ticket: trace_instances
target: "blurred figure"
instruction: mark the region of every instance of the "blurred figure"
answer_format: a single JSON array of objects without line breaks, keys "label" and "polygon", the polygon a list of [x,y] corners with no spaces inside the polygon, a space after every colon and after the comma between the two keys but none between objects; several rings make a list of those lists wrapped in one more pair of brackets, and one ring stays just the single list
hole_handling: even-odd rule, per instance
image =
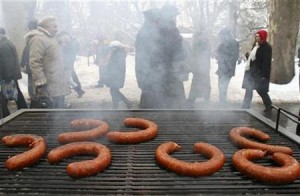
[{"label": "blurred figure", "polygon": [[29,64],[29,51],[30,51],[29,47],[29,43],[27,37],[28,35],[32,33],[32,31],[37,29],[37,25],[38,21],[37,19],[33,19],[29,21],[27,26],[29,30],[29,32],[25,35],[26,43],[24,48],[22,54],[20,65],[24,73],[26,73],[28,76],[28,91],[30,99],[30,100],[34,99],[34,89],[33,84],[32,75]]},{"label": "blurred figure", "polygon": [[74,65],[76,58],[76,56],[80,49],[79,44],[76,39],[71,36],[68,32],[64,31],[58,33],[56,37],[61,47],[64,63],[65,69],[69,82],[69,84],[74,90],[77,94],[80,99],[86,91],[83,91],[81,87],[81,83],[80,83],[77,75],[74,69]]},{"label": "blurred figure", "polygon": [[201,32],[195,32],[193,36],[192,47],[192,51],[193,61],[191,69],[193,74],[193,78],[192,80],[190,92],[188,97],[188,101],[190,108],[195,102],[196,98],[203,98],[206,103],[210,100],[211,87],[210,78],[210,68],[211,48],[210,43],[208,37],[204,31]]},{"label": "blurred figure", "polygon": [[219,77],[218,81],[219,95],[219,99],[220,103],[226,103],[227,101],[227,96],[228,86],[232,77],[235,75],[235,70],[237,61],[239,57],[239,46],[238,42],[234,39],[229,29],[227,28],[223,28],[219,33],[218,35],[220,39],[220,44],[217,49],[216,52],[216,58],[218,62],[218,69],[216,73]]},{"label": "blurred figure", "polygon": [[2,118],[7,117],[5,116],[11,115],[7,105],[8,101],[12,100],[16,102],[18,109],[27,108],[27,105],[18,84],[18,80],[22,78],[21,71],[19,64],[16,48],[12,42],[6,37],[6,32],[4,28],[0,27],[0,93],[0,98]]},{"label": "blurred figure", "polygon": [[96,45],[96,56],[95,63],[98,65],[99,69],[99,77],[98,84],[94,87],[99,88],[100,88],[104,86],[104,82],[106,78],[106,69],[109,58],[110,51],[109,46],[109,42],[104,36],[100,35],[99,35],[95,41],[94,39],[94,41]]},{"label": "blurred figure", "polygon": [[56,18],[52,17],[45,17],[38,22],[38,28],[31,33],[27,36],[29,41],[30,53],[29,63],[31,70],[35,88],[36,97],[35,104],[31,107],[43,107],[64,108],[65,104],[65,95],[70,94],[70,89],[68,85],[67,75],[65,73],[61,50],[59,45],[57,41],[54,36],[55,36],[58,30],[58,26]]},{"label": "blurred figure", "polygon": [[119,105],[120,102],[124,102],[129,110],[132,106],[131,102],[120,92],[120,88],[123,88],[124,86],[126,71],[126,61],[127,53],[126,49],[127,47],[120,42],[118,41],[112,41],[109,46],[111,51],[110,52],[110,57],[107,66],[106,74],[107,73],[106,79],[103,83],[110,88],[110,92],[112,100],[113,107],[114,109],[118,109]]},{"label": "blurred figure", "polygon": [[155,56],[159,37],[159,33],[157,24],[159,17],[159,9],[155,8],[144,12],[144,22],[141,28],[136,37],[135,48],[135,72],[138,86],[141,90],[140,104],[139,108],[161,108],[162,104],[162,98],[163,90],[161,85],[162,79],[157,73],[160,74],[157,65],[154,64]]},{"label": "blurred figure", "polygon": [[255,35],[255,41],[253,45],[253,48],[250,54],[246,63],[245,72],[243,83],[242,87],[246,89],[246,90],[242,106],[242,108],[250,108],[253,95],[253,89],[255,89],[262,99],[265,106],[264,112],[269,113],[271,112],[271,108],[272,102],[270,98],[268,93],[269,89],[272,55],[272,48],[267,41],[267,32],[264,30],[259,30]]},{"label": "blurred figure", "polygon": [[[163,96],[161,100],[163,102],[165,108],[172,109],[181,109],[186,107],[186,100],[183,83],[184,79],[181,74],[180,70],[184,70],[186,65],[187,52],[186,48],[183,43],[183,39],[179,31],[176,26],[176,18],[179,13],[177,7],[170,5],[166,5],[161,8],[160,13],[160,17],[158,25],[159,31],[158,49],[155,54],[156,58],[154,61],[157,68],[157,70],[151,75],[160,77],[160,84],[163,89]],[[152,95],[153,97],[158,95]]]}]

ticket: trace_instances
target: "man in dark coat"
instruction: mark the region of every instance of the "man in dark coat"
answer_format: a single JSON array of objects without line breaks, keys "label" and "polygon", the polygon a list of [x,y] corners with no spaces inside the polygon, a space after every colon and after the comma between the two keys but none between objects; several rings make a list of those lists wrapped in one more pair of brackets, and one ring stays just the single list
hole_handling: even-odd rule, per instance
[{"label": "man in dark coat", "polygon": [[227,28],[223,28],[219,33],[219,37],[221,41],[220,45],[218,47],[216,52],[216,56],[218,63],[218,69],[216,73],[217,74],[219,78],[218,82],[219,94],[219,100],[222,104],[227,102],[227,92],[229,83],[231,79],[235,74],[236,63],[238,59],[239,55],[239,45],[237,41],[233,38],[229,29]]},{"label": "man in dark coat", "polygon": [[208,37],[204,31],[200,31],[202,32],[195,32],[193,36],[192,49],[192,53],[193,57],[191,69],[192,71],[193,77],[191,85],[190,93],[189,94],[188,101],[190,105],[194,104],[196,98],[203,98],[206,103],[210,100],[211,87],[210,80],[210,70],[211,66],[210,62],[211,54],[211,48],[210,43]]},{"label": "man in dark coat", "polygon": [[[267,113],[271,113],[271,108],[272,102],[268,93],[269,91],[269,86],[271,69],[272,53],[272,48],[267,41],[267,32],[264,30],[259,30],[255,35],[255,40],[257,44],[257,48],[254,55],[255,58],[251,59],[251,52],[249,57],[250,63],[248,80],[251,84],[253,89],[255,89],[261,97],[266,108],[264,111]],[[251,103],[253,95],[253,90],[247,90],[246,91],[243,103],[243,108],[250,108]],[[243,83],[244,86],[244,80]]]},{"label": "man in dark coat", "polygon": [[163,89],[161,85],[163,79],[158,66],[155,62],[157,51],[157,46],[159,37],[159,33],[157,24],[159,17],[159,9],[151,9],[144,12],[144,22],[141,28],[136,37],[135,48],[135,72],[138,86],[141,90],[140,108],[159,108],[163,107]]},{"label": "man in dark coat", "polygon": [[158,74],[162,74],[161,75],[163,79],[161,85],[164,91],[163,98],[166,109],[181,109],[186,107],[186,99],[185,95],[183,81],[185,80],[181,77],[181,73],[177,71],[184,69],[186,61],[188,54],[183,44],[183,39],[179,31],[176,26],[176,18],[179,13],[177,8],[171,5],[166,5],[161,8],[160,12],[159,29],[160,34],[159,38],[157,54],[156,55],[157,59],[156,63],[161,69]]},{"label": "man in dark coat", "polygon": [[[28,76],[28,90],[29,96],[31,100],[34,98],[34,90],[32,78],[32,75],[29,64],[29,52],[30,52],[28,40],[26,40],[26,43],[22,53],[20,65],[24,71]],[[34,19],[33,19],[29,21],[27,26],[29,30],[29,34],[30,33],[34,30],[38,28],[37,27],[38,20]],[[25,36],[26,38],[26,35]]]},{"label": "man in dark coat", "polygon": [[10,90],[17,92],[17,96],[13,100],[16,101],[17,107],[19,109],[23,108],[27,108],[27,105],[23,95],[19,87],[18,82],[17,80],[22,78],[21,71],[18,60],[17,52],[15,47],[11,41],[6,37],[6,32],[4,28],[0,27],[0,86],[0,100],[2,112],[2,117],[5,117],[11,114],[7,106],[9,100],[5,94],[5,90],[4,92],[5,87],[12,83],[14,83],[12,89]]}]

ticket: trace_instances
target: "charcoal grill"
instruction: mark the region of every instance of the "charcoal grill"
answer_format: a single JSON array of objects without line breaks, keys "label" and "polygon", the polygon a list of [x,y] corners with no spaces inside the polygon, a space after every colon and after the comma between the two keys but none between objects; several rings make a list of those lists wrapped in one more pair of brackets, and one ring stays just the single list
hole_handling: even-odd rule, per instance
[{"label": "charcoal grill", "polygon": [[[131,130],[123,125],[123,119],[127,117],[137,117],[149,119],[157,123],[159,127],[159,134],[154,140],[144,143],[133,145],[120,145],[109,143],[104,136],[96,141],[108,146],[112,153],[112,161],[110,166],[104,171],[94,176],[78,179],[74,179],[68,176],[65,169],[69,162],[93,158],[89,156],[76,156],[61,162],[57,165],[48,164],[45,156],[35,165],[19,171],[8,171],[5,167],[4,163],[8,156],[24,151],[23,147],[11,148],[0,144],[0,194],[52,195],[56,194],[77,195],[171,195],[175,194],[232,195],[266,194],[270,195],[281,194],[300,195],[300,179],[288,185],[266,185],[252,180],[235,170],[231,163],[231,157],[238,148],[233,145],[228,136],[231,129],[238,126],[249,126],[262,130],[271,136],[269,143],[288,146],[294,149],[294,157],[300,161],[299,140],[296,135],[287,134],[282,130],[276,131],[270,122],[262,116],[247,110],[159,110],[85,110],[21,110],[2,121],[0,129],[1,138],[6,135],[18,133],[27,133],[40,135],[47,140],[47,152],[60,145],[56,140],[57,135],[70,129],[70,121],[79,118],[95,118],[104,120],[108,122],[111,130]],[[223,168],[212,176],[196,178],[192,177],[180,176],[161,167],[157,164],[154,158],[155,149],[162,143],[168,141],[174,141],[182,146],[182,150],[172,155],[177,158],[190,161],[205,160],[201,155],[192,153],[192,147],[194,143],[200,141],[207,142],[216,146],[223,150],[227,159]],[[267,160],[261,160],[261,164],[268,165],[273,164]]]}]

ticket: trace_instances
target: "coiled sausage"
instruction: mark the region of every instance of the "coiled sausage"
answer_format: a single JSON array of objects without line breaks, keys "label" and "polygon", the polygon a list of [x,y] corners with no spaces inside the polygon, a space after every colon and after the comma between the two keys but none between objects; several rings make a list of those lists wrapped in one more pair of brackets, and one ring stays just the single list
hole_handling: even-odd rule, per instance
[{"label": "coiled sausage", "polygon": [[232,162],[235,168],[242,173],[247,176],[254,179],[267,184],[285,184],[290,183],[294,181],[300,177],[300,165],[298,161],[291,156],[287,154],[279,152],[273,153],[272,158],[273,161],[280,165],[280,167],[272,167],[264,166],[251,162],[251,160],[260,159],[264,158],[267,154],[266,152],[258,149],[243,149],[238,151],[233,155]]},{"label": "coiled sausage", "polygon": [[63,144],[72,142],[87,141],[91,141],[96,139],[104,135],[108,132],[109,126],[106,122],[100,120],[92,119],[76,119],[78,120],[74,120],[70,123],[73,128],[84,129],[90,129],[85,131],[69,132],[59,134],[58,139],[59,142]]},{"label": "coiled sausage", "polygon": [[202,153],[210,159],[204,162],[200,162],[190,163],[185,161],[179,160],[170,156],[169,154],[180,149],[181,148],[177,143],[173,142],[167,142],[160,145],[156,150],[155,157],[158,163],[165,168],[174,172],[181,175],[193,176],[197,177],[198,176],[207,176],[211,175],[216,172],[222,168],[224,164],[226,159],[222,151],[216,147],[210,144],[201,142],[194,144],[194,151],[197,153]]},{"label": "coiled sausage", "polygon": [[101,144],[93,142],[73,142],[56,148],[52,150],[48,153],[48,161],[51,165],[59,162],[62,160],[75,155],[88,154],[93,154],[97,156],[95,159],[71,163],[66,168],[68,174],[73,177],[84,177],[94,175],[108,167],[111,161],[111,153],[109,149],[105,146]]},{"label": "coiled sausage", "polygon": [[153,139],[157,136],[158,132],[158,126],[153,122],[145,119],[139,118],[126,118],[124,121],[124,125],[134,127],[141,128],[142,130],[128,132],[112,131],[107,134],[107,136],[108,140],[114,143],[123,144],[132,144],[145,142]]},{"label": "coiled sausage", "polygon": [[239,147],[241,148],[260,149],[267,152],[267,154],[272,154],[275,152],[280,152],[285,153],[290,155],[294,154],[291,148],[285,146],[273,145],[266,144],[253,141],[250,140],[244,137],[253,137],[264,142],[268,141],[270,139],[269,135],[259,130],[253,128],[245,127],[235,127],[237,128],[233,128],[230,132],[230,137],[233,143]]},{"label": "coiled sausage", "polygon": [[31,166],[32,165],[41,159],[42,157],[46,152],[46,144],[45,140],[41,137],[36,135],[28,134],[15,134],[7,136],[6,136],[2,138],[3,145],[4,144],[8,146],[27,146],[30,148],[29,150],[11,157],[6,160],[5,165],[6,166],[8,170],[19,170],[25,167]]}]

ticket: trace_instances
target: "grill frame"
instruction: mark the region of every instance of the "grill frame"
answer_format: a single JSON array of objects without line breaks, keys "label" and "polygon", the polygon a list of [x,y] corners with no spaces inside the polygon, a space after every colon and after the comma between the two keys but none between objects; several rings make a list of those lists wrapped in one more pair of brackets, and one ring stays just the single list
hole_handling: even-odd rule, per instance
[{"label": "grill frame", "polygon": [[[74,161],[93,158],[90,156],[77,156],[66,160],[57,165],[49,165],[45,156],[34,166],[18,171],[8,171],[3,164],[8,156],[25,151],[23,147],[11,148],[0,144],[0,194],[28,194],[51,195],[55,194],[78,195],[141,195],[192,194],[232,195],[251,194],[295,194],[300,193],[300,179],[291,184],[278,186],[266,185],[253,181],[236,171],[231,164],[231,157],[234,151],[238,150],[226,136],[230,129],[236,126],[255,126],[271,135],[270,143],[288,145],[295,150],[295,158],[300,161],[299,138],[279,126],[279,132],[275,132],[275,123],[251,110],[71,110],[33,110],[23,109],[4,119],[0,123],[0,134],[1,138],[6,135],[16,133],[29,133],[41,135],[47,139],[47,152],[60,145],[56,140],[57,133],[70,129],[69,122],[73,119],[86,117],[106,120],[110,125],[110,130],[129,130],[133,128],[126,128],[121,121],[126,117],[139,117],[152,120],[159,125],[159,135],[152,141],[134,145],[118,145],[109,143],[105,137],[96,140],[112,149],[112,163],[106,170],[94,176],[78,179],[74,179],[68,176],[65,170],[67,164]],[[212,176],[196,178],[192,177],[180,176],[159,166],[154,159],[154,151],[159,144],[172,140],[182,146],[182,150],[171,155],[184,160],[198,161],[205,160],[203,156],[192,153],[192,144],[197,141],[208,142],[220,148],[224,153],[227,159],[223,168]],[[272,165],[270,161],[265,160],[260,163],[267,165]],[[231,123],[235,116],[242,118]],[[212,114],[215,119],[210,119],[208,114]],[[195,130],[199,127],[204,130]],[[200,120],[209,119],[206,121]]]}]

